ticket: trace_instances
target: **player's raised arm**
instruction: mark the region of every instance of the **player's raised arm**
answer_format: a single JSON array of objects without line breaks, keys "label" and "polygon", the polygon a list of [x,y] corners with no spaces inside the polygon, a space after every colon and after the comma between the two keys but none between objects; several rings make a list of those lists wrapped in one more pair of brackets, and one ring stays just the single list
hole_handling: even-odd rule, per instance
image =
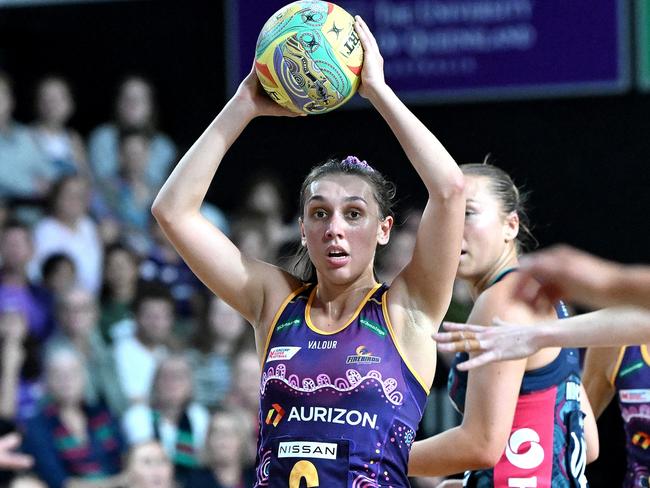
[{"label": "player's raised arm", "polygon": [[460,253],[464,213],[463,176],[455,161],[435,136],[401,101],[384,81],[383,62],[376,40],[363,20],[357,16],[357,28],[364,50],[364,64],[360,94],[368,99],[387,122],[427,189],[429,197],[420,225],[412,259],[393,283],[391,300],[402,302],[407,308],[423,312],[434,322],[438,322],[447,310],[451,297],[452,287]]},{"label": "player's raised arm", "polygon": [[288,275],[275,267],[244,256],[229,239],[200,214],[200,207],[224,155],[252,119],[261,115],[295,115],[276,104],[263,93],[255,72],[252,70],[239,86],[237,92],[183,157],[161,189],[152,207],[153,214],[167,236],[196,275],[213,291],[239,311],[249,322],[256,324],[260,321],[267,290],[275,290],[278,296],[288,294],[296,285]]}]

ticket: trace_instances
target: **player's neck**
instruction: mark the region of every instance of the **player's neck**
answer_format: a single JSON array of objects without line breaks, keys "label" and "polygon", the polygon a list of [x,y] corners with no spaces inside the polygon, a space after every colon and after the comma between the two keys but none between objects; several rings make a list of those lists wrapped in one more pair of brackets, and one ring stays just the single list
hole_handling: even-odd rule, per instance
[{"label": "player's neck", "polygon": [[498,260],[494,262],[492,266],[476,280],[470,283],[470,288],[471,294],[474,300],[484,291],[497,281],[502,274],[508,270],[518,266],[518,258],[516,249],[513,245],[501,255]]}]

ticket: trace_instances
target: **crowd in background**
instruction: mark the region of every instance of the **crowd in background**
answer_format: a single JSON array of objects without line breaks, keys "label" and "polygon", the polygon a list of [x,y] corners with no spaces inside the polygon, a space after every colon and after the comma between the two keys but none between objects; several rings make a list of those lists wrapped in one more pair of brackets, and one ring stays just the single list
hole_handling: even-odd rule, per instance
[{"label": "crowd in background", "polygon": [[[69,124],[76,105],[67,80],[55,75],[39,79],[33,96],[34,118],[28,125],[13,119],[15,102],[10,77],[0,74],[0,436],[15,429],[22,433],[22,450],[34,456],[33,473],[13,478],[11,486],[18,487],[165,487],[169,486],[239,488],[253,485],[259,392],[259,363],[252,329],[235,310],[207,290],[180,258],[151,217],[150,205],[180,155],[173,139],[158,129],[154,87],[140,76],[129,76],[119,86],[113,117],[83,137]],[[201,211],[234,240],[243,253],[290,268],[294,247],[300,241],[296,218],[286,220],[281,182],[275,175],[258,173],[252,180],[238,210],[227,214],[207,203]],[[389,281],[409,259],[418,217],[414,210],[403,221],[380,258],[379,280]],[[446,398],[444,379],[432,391],[429,414],[424,417],[420,435],[429,435],[452,426],[456,419]],[[460,306],[451,318],[462,321],[465,308]],[[0,486],[16,474],[0,473]],[[439,378],[446,378],[445,368],[440,368]]]}]

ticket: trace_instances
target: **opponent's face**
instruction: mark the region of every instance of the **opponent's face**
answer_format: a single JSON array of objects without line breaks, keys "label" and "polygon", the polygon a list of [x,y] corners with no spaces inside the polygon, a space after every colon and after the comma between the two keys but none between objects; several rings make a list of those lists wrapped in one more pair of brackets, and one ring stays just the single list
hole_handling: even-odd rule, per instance
[{"label": "opponent's face", "polygon": [[463,279],[479,279],[483,275],[493,269],[512,243],[518,230],[518,220],[515,215],[504,215],[501,204],[495,194],[491,191],[489,178],[480,176],[465,176],[466,213],[462,246],[458,272],[458,276]]},{"label": "opponent's face", "polygon": [[320,276],[325,277],[337,284],[345,284],[355,279],[367,270],[371,273],[377,244],[384,244],[388,242],[393,221],[392,217],[380,218],[378,205],[373,194],[371,186],[362,178],[352,175],[337,174],[324,177],[312,183],[309,187],[301,225],[302,244],[307,246],[310,258]]}]

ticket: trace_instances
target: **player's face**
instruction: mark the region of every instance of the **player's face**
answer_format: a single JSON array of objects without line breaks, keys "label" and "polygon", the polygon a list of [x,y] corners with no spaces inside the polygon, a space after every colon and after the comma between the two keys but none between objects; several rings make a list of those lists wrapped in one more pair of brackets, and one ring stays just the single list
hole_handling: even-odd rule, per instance
[{"label": "player's face", "polygon": [[335,284],[344,284],[356,279],[365,272],[372,274],[372,267],[377,243],[384,244],[388,241],[392,218],[380,219],[379,208],[369,184],[362,178],[352,175],[337,174],[324,177],[314,182],[310,185],[304,210],[301,228],[303,244],[307,246],[310,258],[321,277],[331,280]]},{"label": "player's face", "polygon": [[479,176],[466,176],[465,181],[466,213],[462,246],[458,272],[458,276],[463,279],[479,279],[494,268],[507,250],[508,237],[508,225],[507,220],[503,213],[500,202],[490,189],[490,183],[488,178]]}]

